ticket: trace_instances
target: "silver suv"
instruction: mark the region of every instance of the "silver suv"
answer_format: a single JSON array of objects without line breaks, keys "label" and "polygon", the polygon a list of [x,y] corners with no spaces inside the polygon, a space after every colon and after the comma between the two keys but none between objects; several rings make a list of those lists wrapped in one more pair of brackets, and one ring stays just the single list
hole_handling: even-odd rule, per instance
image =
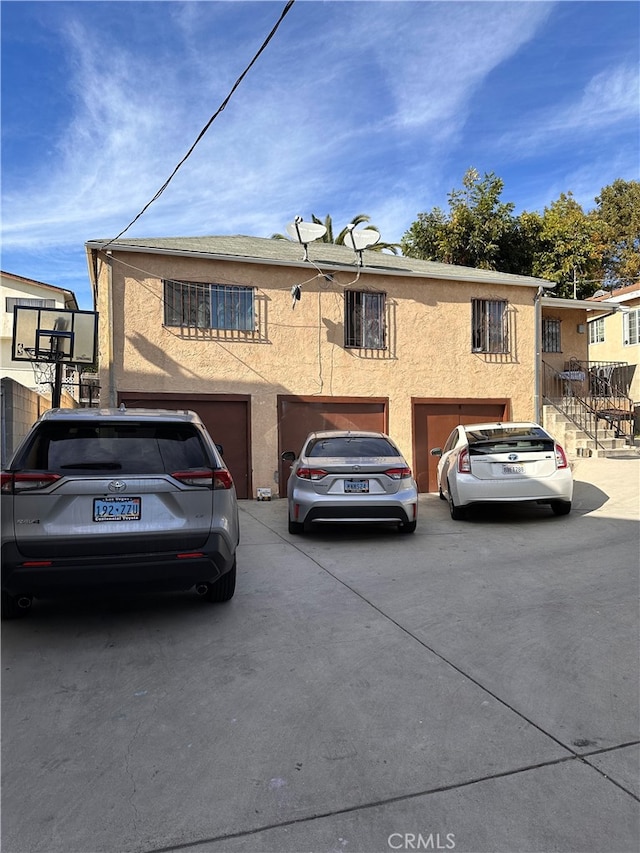
[{"label": "silver suv", "polygon": [[234,595],[236,576],[236,550],[239,540],[238,506],[233,480],[204,424],[195,413],[133,409],[56,409],[46,412],[33,426],[1,476],[2,619],[26,614],[33,599],[100,591],[194,590],[207,601],[226,602]]}]

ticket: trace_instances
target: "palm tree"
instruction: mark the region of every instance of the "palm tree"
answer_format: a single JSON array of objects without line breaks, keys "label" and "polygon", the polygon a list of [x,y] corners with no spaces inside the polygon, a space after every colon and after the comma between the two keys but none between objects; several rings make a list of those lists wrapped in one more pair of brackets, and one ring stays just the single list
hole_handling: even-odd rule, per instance
[{"label": "palm tree", "polygon": [[[358,214],[350,221],[349,225],[342,229],[338,235],[334,238],[332,217],[328,214],[323,221],[312,214],[312,222],[319,225],[323,225],[327,230],[320,242],[331,243],[338,245],[344,245],[346,236],[352,228],[364,223],[370,223],[370,216],[363,214]],[[400,249],[400,244],[380,241],[374,245],[370,246],[368,250],[381,252],[385,249],[398,256]],[[271,235],[271,239],[291,239],[286,235],[276,233]],[[378,231],[375,225],[369,225],[369,228]]]}]

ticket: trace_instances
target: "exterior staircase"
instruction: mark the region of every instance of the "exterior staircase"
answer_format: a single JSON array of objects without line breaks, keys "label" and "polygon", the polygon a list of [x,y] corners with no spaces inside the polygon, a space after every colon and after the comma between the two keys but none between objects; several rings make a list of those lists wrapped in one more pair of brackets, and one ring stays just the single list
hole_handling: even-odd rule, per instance
[{"label": "exterior staircase", "polygon": [[616,437],[616,430],[600,426],[597,435],[597,441],[584,430],[579,427],[565,412],[558,410],[553,404],[544,404],[543,409],[543,421],[542,425],[562,446],[570,459],[581,457],[606,457],[629,452],[630,446],[626,439]]},{"label": "exterior staircase", "polygon": [[542,361],[543,425],[562,445],[570,459],[585,456],[607,457],[621,455],[639,455],[634,443],[634,405],[628,395],[628,383],[625,379],[627,365],[623,363],[587,362],[572,359],[565,366],[565,370],[559,371]]}]

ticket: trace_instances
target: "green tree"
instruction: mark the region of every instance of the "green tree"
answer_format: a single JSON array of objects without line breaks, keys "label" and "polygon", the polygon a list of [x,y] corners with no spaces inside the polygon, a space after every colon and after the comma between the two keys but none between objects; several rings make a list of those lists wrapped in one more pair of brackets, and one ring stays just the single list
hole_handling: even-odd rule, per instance
[{"label": "green tree", "polygon": [[585,213],[579,203],[573,198],[572,192],[562,193],[558,199],[545,209],[541,218],[541,227],[532,266],[532,275],[556,282],[555,296],[567,298],[576,297],[580,299],[590,296],[598,287],[598,280],[602,278],[603,247],[600,227],[597,219]]},{"label": "green tree", "polygon": [[448,198],[449,213],[435,207],[430,213],[421,213],[400,241],[403,252],[407,256],[453,264],[488,269],[501,269],[505,271],[505,266],[517,262],[513,256],[519,241],[518,225],[513,215],[514,204],[501,202],[501,198],[504,182],[493,173],[487,173],[481,178],[477,170],[472,168],[464,174],[462,188],[450,191]]},{"label": "green tree", "polygon": [[[345,227],[334,237],[332,216],[328,215],[322,220],[312,214],[311,218],[314,223],[325,226],[326,232],[320,242],[344,245],[346,236],[349,232],[350,226],[355,227],[364,223],[370,223],[370,216],[363,214],[359,214],[351,219],[349,225]],[[380,251],[387,250],[396,255],[400,252],[400,244],[394,243],[389,243],[381,240],[373,246],[369,247],[368,251]],[[291,239],[286,235],[275,233],[271,235],[271,239]],[[379,232],[376,226],[369,224],[368,227]]]},{"label": "green tree", "polygon": [[637,282],[640,278],[640,182],[618,179],[610,185],[604,187],[596,198],[597,207],[593,217],[598,221],[604,246],[603,261],[603,277],[611,287]]}]

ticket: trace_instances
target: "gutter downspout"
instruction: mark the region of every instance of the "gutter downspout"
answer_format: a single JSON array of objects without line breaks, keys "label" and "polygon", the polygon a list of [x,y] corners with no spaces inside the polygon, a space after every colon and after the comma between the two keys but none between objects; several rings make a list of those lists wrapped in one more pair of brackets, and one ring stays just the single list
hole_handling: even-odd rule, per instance
[{"label": "gutter downspout", "polygon": [[542,414],[541,387],[540,379],[541,369],[541,336],[542,322],[541,299],[544,292],[543,288],[539,287],[534,298],[534,306],[535,312],[534,316],[535,352],[534,377],[534,409],[537,423],[542,424]]},{"label": "gutter downspout", "polygon": [[113,278],[112,255],[111,250],[106,250],[107,257],[106,261],[107,269],[107,314],[108,330],[107,334],[108,346],[107,358],[108,370],[108,405],[112,408],[116,408],[116,393],[114,371],[114,353],[113,330]]}]

